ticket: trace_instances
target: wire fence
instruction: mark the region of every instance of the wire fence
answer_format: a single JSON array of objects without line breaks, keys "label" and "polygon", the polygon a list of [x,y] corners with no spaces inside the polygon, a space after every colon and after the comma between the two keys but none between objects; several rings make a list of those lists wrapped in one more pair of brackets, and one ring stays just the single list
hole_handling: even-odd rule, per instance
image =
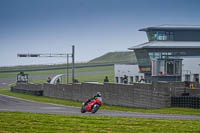
[{"label": "wire fence", "polygon": [[178,107],[193,108],[198,108],[199,110],[200,106],[200,97],[192,97],[183,96],[179,97],[171,97],[171,107]]}]

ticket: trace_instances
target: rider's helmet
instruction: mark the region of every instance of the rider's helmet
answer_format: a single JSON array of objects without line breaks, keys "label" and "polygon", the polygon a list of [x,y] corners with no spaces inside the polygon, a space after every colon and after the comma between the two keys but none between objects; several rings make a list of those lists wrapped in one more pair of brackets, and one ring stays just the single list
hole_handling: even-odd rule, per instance
[{"label": "rider's helmet", "polygon": [[97,92],[96,96],[99,97],[101,97],[101,93],[99,92]]}]

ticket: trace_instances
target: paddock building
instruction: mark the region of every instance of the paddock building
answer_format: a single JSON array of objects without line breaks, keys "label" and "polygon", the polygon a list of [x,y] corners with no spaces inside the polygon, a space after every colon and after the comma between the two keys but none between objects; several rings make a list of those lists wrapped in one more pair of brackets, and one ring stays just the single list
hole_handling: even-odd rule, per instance
[{"label": "paddock building", "polygon": [[122,79],[123,75],[127,75],[130,83],[138,81],[137,77],[143,78],[145,82],[149,83],[153,81],[166,81],[170,82],[183,81],[188,81],[199,82],[200,64],[200,26],[172,25],[160,25],[162,26],[149,27],[138,30],[146,32],[148,38],[148,42],[141,44],[128,48],[130,50],[134,50],[137,60],[138,65],[125,64],[121,65],[115,64],[115,82],[120,84]]}]

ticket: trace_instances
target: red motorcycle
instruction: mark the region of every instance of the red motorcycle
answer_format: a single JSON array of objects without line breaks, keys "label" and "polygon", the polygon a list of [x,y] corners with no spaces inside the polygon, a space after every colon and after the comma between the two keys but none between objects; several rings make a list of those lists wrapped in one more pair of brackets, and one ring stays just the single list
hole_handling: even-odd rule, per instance
[{"label": "red motorcycle", "polygon": [[84,102],[83,105],[81,109],[81,113],[85,113],[86,111],[89,112],[96,113],[103,103],[102,102],[102,98],[101,97],[97,97],[97,98],[91,101],[87,104],[86,103],[86,106]]}]

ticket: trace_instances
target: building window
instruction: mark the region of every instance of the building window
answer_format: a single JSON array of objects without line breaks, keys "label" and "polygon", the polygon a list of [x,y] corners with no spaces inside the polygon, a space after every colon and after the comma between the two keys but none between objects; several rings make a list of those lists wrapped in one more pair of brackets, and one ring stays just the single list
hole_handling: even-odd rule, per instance
[{"label": "building window", "polygon": [[163,59],[167,58],[168,55],[167,52],[162,52],[161,55],[162,60]]},{"label": "building window", "polygon": [[130,83],[133,83],[133,76],[130,76]]},{"label": "building window", "polygon": [[135,76],[135,82],[139,82],[139,76]]},{"label": "building window", "polygon": [[159,52],[155,52],[154,55],[155,60],[156,59],[160,59],[161,57],[161,53]]},{"label": "building window", "polygon": [[173,69],[174,71],[174,65],[173,61],[167,61],[166,65],[167,67],[167,75],[174,75]]},{"label": "building window", "polygon": [[169,56],[172,56],[173,55],[172,52],[167,52],[168,57]]},{"label": "building window", "polygon": [[193,74],[193,82],[199,83],[199,74]]},{"label": "building window", "polygon": [[147,34],[149,41],[153,41],[154,39],[154,33],[152,32],[147,32]]},{"label": "building window", "polygon": [[151,64],[150,59],[149,61],[149,56],[147,50],[135,50],[136,55],[137,57],[138,65],[141,66],[150,66]]},{"label": "building window", "polygon": [[172,40],[173,42],[174,38],[174,34],[175,33],[171,32],[170,31],[169,40]]},{"label": "building window", "polygon": [[165,75],[165,61],[163,60],[159,60],[159,70],[158,75],[160,76]]},{"label": "building window", "polygon": [[116,83],[119,83],[119,77],[115,77]]},{"label": "building window", "polygon": [[181,69],[180,65],[180,61],[175,61],[175,74],[177,75],[178,73],[178,75],[181,73],[180,70],[181,72],[180,67]]},{"label": "building window", "polygon": [[174,56],[172,52],[149,52],[148,54],[151,61],[154,59],[168,59],[168,57],[170,57]]},{"label": "building window", "polygon": [[170,41],[174,40],[174,32],[166,31],[151,31],[147,32],[147,34],[149,41],[160,40],[162,41],[167,40],[172,40]]},{"label": "building window", "polygon": [[154,60],[154,53],[152,52],[149,52],[149,54],[148,52],[151,62],[153,58]]},{"label": "building window", "polygon": [[185,81],[190,81],[190,75],[189,74],[185,74]]},{"label": "building window", "polygon": [[123,81],[124,84],[128,84],[128,76],[124,76]]},{"label": "building window", "polygon": [[181,60],[177,60],[171,59],[172,60],[163,59],[159,59],[157,60],[152,60],[152,76],[180,76],[182,72],[181,73],[182,69],[182,62]]},{"label": "building window", "polygon": [[120,77],[120,83],[123,83],[123,77]]}]

